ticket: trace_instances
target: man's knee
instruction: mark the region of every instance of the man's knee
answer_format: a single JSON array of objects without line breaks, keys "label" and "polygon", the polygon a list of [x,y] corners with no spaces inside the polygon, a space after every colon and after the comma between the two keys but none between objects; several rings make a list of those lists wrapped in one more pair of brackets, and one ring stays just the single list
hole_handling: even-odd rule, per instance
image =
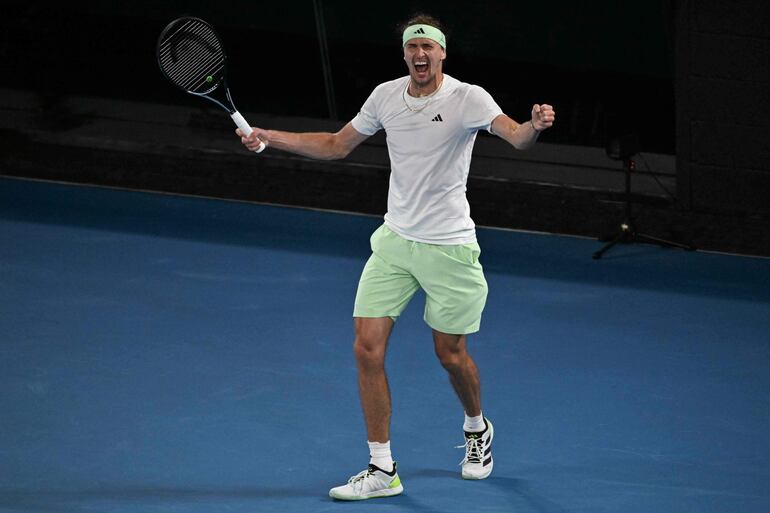
[{"label": "man's knee", "polygon": [[365,367],[379,367],[384,366],[385,354],[388,340],[393,323],[390,318],[355,318],[355,330],[354,353],[358,364]]},{"label": "man's knee", "polygon": [[451,372],[461,367],[469,356],[466,351],[465,336],[447,335],[434,332],[434,347],[436,355],[442,365],[446,370]]},{"label": "man's knee", "polygon": [[444,369],[451,372],[461,367],[467,355],[466,355],[464,351],[448,350],[444,350],[442,351],[437,351],[436,353],[439,360]]}]

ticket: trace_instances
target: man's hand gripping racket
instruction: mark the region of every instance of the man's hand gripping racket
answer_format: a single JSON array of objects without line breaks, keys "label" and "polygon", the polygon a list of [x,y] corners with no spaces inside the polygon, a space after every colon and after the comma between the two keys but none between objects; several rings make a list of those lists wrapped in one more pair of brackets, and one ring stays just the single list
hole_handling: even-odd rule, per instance
[{"label": "man's hand gripping racket", "polygon": [[[234,105],[227,81],[226,57],[221,40],[211,25],[200,19],[192,17],[183,17],[173,21],[164,29],[159,38],[157,46],[157,57],[159,66],[164,76],[172,83],[188,93],[208,99],[226,110],[240,130],[241,135],[248,138],[253,131],[250,125],[237,110]],[[249,148],[258,153],[264,150],[266,146],[262,141],[256,142]]]}]

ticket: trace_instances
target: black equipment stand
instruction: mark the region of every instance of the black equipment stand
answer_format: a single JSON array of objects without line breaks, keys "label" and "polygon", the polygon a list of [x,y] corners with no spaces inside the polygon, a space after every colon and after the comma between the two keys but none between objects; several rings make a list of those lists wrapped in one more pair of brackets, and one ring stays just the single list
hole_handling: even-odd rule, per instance
[{"label": "black equipment stand", "polygon": [[616,235],[610,238],[608,243],[592,255],[593,259],[598,260],[609,250],[618,243],[645,243],[654,244],[664,247],[678,248],[690,251],[697,249],[692,245],[683,244],[662,239],[638,232],[631,211],[631,173],[635,168],[635,162],[631,157],[637,153],[637,140],[632,136],[626,136],[625,138],[615,139],[608,145],[607,153],[612,159],[622,160],[625,173],[625,203],[624,218]]}]

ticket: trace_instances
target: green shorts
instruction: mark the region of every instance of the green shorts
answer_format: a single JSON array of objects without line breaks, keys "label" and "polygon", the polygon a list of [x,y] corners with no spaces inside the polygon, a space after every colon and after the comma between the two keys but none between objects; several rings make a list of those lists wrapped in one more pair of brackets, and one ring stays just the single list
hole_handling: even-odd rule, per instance
[{"label": "green shorts", "polygon": [[365,266],[359,282],[354,309],[354,317],[390,317],[396,320],[420,286],[426,293],[424,320],[432,329],[449,334],[470,334],[479,330],[482,311],[485,305],[488,290],[482,267],[478,259],[481,251],[477,243],[458,245],[437,245],[406,240],[382,224],[371,236],[372,254]]}]

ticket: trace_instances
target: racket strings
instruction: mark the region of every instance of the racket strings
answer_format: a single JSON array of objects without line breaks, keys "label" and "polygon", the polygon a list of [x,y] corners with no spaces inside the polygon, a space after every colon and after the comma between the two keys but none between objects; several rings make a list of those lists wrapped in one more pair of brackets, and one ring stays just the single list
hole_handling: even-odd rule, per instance
[{"label": "racket strings", "polygon": [[[174,64],[179,60],[179,46],[180,40],[185,39],[195,40],[203,43],[196,50],[199,55],[208,50],[210,54],[219,53],[223,53],[218,39],[211,28],[204,24],[196,22],[193,20],[187,22],[172,34],[164,38],[160,46],[161,53],[171,58],[171,62]],[[185,53],[190,54],[189,50]]]},{"label": "racket strings", "polygon": [[[170,80],[185,90],[198,92],[201,88],[213,89],[219,82],[219,75],[224,69],[225,56],[218,38],[209,26],[196,20],[188,20],[172,33],[164,38],[159,47],[159,60],[162,68]],[[191,44],[183,45],[184,41]]]},{"label": "racket strings", "polygon": [[[175,63],[171,55],[171,49],[168,50],[168,54],[163,59],[167,62],[163,63],[168,67],[167,72],[171,80],[181,87],[188,90],[195,86],[205,85],[208,76],[215,75],[224,68],[224,57],[221,52],[217,52],[211,53],[211,49],[199,48],[182,51]],[[177,43],[172,43],[171,48]]]},{"label": "racket strings", "polygon": [[[222,53],[220,49],[216,48],[212,45],[208,46],[201,45],[193,47],[184,48],[184,51],[179,52],[182,39],[192,39],[192,35],[198,36],[197,32],[185,32],[169,43],[162,51],[162,57],[169,69],[170,74],[176,78],[181,77],[190,72],[192,68],[206,66],[212,61],[218,60],[222,58]],[[200,37],[204,44],[209,45],[208,41]]]}]

